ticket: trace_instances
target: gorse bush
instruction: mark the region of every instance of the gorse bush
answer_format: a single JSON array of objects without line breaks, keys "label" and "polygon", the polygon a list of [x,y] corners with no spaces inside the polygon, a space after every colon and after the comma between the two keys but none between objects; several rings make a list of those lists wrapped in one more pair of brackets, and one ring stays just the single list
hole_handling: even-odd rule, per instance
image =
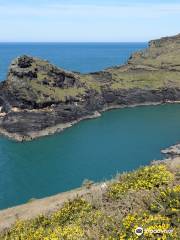
[{"label": "gorse bush", "polygon": [[68,202],[58,211],[57,211],[48,217],[42,215],[33,220],[27,221],[17,221],[17,222],[10,231],[5,234],[1,239],[20,240],[57,240],[61,239],[72,240],[77,240],[81,239],[84,235],[84,231],[78,223],[77,219],[84,214],[89,212],[91,209],[91,205],[86,202],[82,199],[75,199],[74,201]]},{"label": "gorse bush", "polygon": [[170,188],[169,187],[160,191],[154,202],[149,207],[151,212],[155,213],[159,213],[164,215],[165,216],[171,217],[171,222],[174,226],[178,227],[180,223],[180,185],[177,185],[177,186]]},{"label": "gorse bush", "polygon": [[25,221],[17,221],[16,223],[10,230],[0,237],[0,239],[17,240],[66,240],[71,240],[90,239],[94,234],[95,240],[98,235],[100,239],[107,239],[108,232],[112,234],[114,238],[112,239],[118,239],[118,228],[116,228],[115,223],[112,218],[101,211],[94,208],[87,202],[83,198],[78,198],[74,200],[67,203],[58,211],[47,217],[42,215],[33,220]]},{"label": "gorse bush", "polygon": [[[95,207],[89,200],[82,198],[77,198],[71,201],[66,202],[60,209],[47,216],[42,215],[27,221],[17,221],[11,228],[0,235],[0,240],[87,240],[137,240],[135,239],[154,240],[178,240],[180,235],[179,229],[180,187],[177,182],[177,178],[163,165],[157,165],[142,168],[136,171],[120,176],[119,180],[115,183],[111,183],[103,196],[101,205]],[[127,213],[123,215],[118,205],[130,190],[133,193],[138,192],[139,189],[146,189],[146,194],[151,194],[151,201],[147,202],[146,209],[142,209],[138,211],[134,212],[127,202]],[[145,232],[140,236],[135,235],[135,231],[138,227],[142,227]]]},{"label": "gorse bush", "polygon": [[[140,214],[130,214],[122,220],[122,224],[120,236],[120,239],[124,240],[126,239],[130,240],[139,239],[166,240],[166,239],[170,240],[179,239],[180,233],[180,185],[177,185],[171,188],[170,187],[160,188],[154,201],[149,207],[149,211],[143,212],[138,213]],[[135,230],[139,227],[143,228],[144,231],[141,237],[135,235]]]},{"label": "gorse bush", "polygon": [[[138,238],[143,239],[147,240],[148,239],[157,240],[173,239],[171,240],[178,239],[178,229],[172,226],[171,219],[162,215],[157,214],[153,215],[148,212],[147,213],[130,215],[123,219],[122,224],[120,236],[120,239],[124,240],[126,239],[131,240],[140,239]],[[137,234],[136,236],[135,231],[138,227],[142,227],[144,231],[142,237],[140,238]]]},{"label": "gorse bush", "polygon": [[120,181],[116,182],[111,185],[109,189],[108,196],[115,199],[118,198],[122,197],[122,195],[126,193],[130,190],[135,190],[137,191],[141,189],[145,189],[150,190],[155,187],[159,187],[163,185],[166,185],[173,180],[174,176],[171,172],[170,173],[164,165],[152,165],[154,166],[149,166],[141,168],[131,173],[124,174],[122,178],[120,176]]},{"label": "gorse bush", "polygon": [[55,222],[59,223],[59,224],[63,225],[67,223],[72,223],[82,217],[88,213],[92,210],[92,206],[83,199],[79,198],[78,198],[73,201],[71,201],[67,203],[65,203],[64,207],[58,211],[54,213],[51,217],[52,221]]}]

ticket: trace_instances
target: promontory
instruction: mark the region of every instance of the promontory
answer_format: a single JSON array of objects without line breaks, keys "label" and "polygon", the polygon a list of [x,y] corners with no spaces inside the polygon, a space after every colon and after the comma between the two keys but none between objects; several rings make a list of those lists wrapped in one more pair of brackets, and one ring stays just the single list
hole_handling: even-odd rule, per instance
[{"label": "promontory", "polygon": [[76,72],[70,72],[57,67],[44,60],[29,56],[22,56],[17,58],[11,63],[6,80],[0,84],[0,133],[11,138],[18,141],[29,140],[61,131],[84,119],[100,116],[101,112],[112,108],[150,104],[155,104],[180,101],[180,34],[172,37],[165,37],[158,40],[150,41],[148,49],[134,53],[125,65],[117,66],[106,69],[102,71],[87,74],[83,74]]}]

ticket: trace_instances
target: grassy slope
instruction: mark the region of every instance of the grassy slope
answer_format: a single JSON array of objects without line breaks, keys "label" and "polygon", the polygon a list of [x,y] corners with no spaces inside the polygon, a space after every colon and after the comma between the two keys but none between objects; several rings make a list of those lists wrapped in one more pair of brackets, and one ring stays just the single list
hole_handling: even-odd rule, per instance
[{"label": "grassy slope", "polygon": [[109,70],[113,75],[114,84],[113,82],[112,87],[114,89],[144,88],[151,89],[157,89],[165,87],[180,87],[180,35],[167,39],[163,39],[150,42],[150,47],[143,52],[135,53],[129,61],[129,64],[123,67],[114,69],[113,68]]},{"label": "grassy slope", "polygon": [[[166,39],[162,39],[150,42],[150,47],[144,51],[135,53],[126,65],[107,69],[105,71],[97,73],[97,75],[93,74],[84,74],[72,73],[80,84],[82,86],[75,86],[67,88],[59,88],[54,86],[53,84],[59,76],[51,72],[54,68],[58,74],[59,69],[45,61],[38,59],[34,61],[31,67],[24,69],[17,69],[23,72],[30,71],[34,73],[36,70],[37,77],[29,81],[27,77],[16,79],[16,81],[11,81],[13,74],[10,74],[8,80],[10,88],[14,87],[15,93],[22,97],[22,99],[30,100],[32,99],[38,103],[45,102],[50,100],[61,101],[65,101],[67,96],[76,97],[80,97],[85,94],[87,90],[94,90],[101,94],[101,88],[105,86],[115,90],[138,88],[143,89],[149,89],[153,90],[171,87],[175,87],[180,88],[180,35]],[[43,81],[48,79],[49,85],[44,85]],[[110,76],[110,80],[108,80],[104,73],[108,74]]]},{"label": "grassy slope", "polygon": [[159,229],[164,230],[174,229],[171,234],[164,233],[154,234],[146,231],[140,239],[178,239],[180,222],[179,216],[180,204],[180,180],[177,166],[171,169],[168,165],[160,164],[141,168],[133,172],[122,174],[108,184],[107,188],[103,189],[101,193],[97,192],[93,192],[91,196],[87,196],[83,198],[78,197],[73,200],[66,202],[62,208],[46,216],[42,215],[32,220],[26,221],[19,221],[9,230],[0,236],[0,239],[15,240],[15,239],[28,240],[56,240],[60,239],[64,240],[99,239],[105,240],[132,239],[139,239],[134,233],[135,229],[140,226],[147,230]]}]

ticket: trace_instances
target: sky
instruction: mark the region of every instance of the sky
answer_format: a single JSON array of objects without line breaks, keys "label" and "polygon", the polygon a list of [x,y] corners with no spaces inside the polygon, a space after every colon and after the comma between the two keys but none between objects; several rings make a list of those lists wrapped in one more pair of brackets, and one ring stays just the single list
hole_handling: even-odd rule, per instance
[{"label": "sky", "polygon": [[7,0],[0,0],[0,27],[1,31],[0,38],[0,42],[144,42],[164,36],[173,35],[180,33],[180,0],[99,0]]}]

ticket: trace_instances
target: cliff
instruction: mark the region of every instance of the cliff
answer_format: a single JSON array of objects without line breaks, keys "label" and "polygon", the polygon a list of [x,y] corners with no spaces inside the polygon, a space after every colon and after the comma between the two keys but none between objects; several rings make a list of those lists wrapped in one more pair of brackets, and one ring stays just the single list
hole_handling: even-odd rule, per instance
[{"label": "cliff", "polygon": [[150,41],[148,49],[133,54],[126,65],[110,68],[103,71],[87,74],[82,74],[75,72],[68,72],[53,65],[46,61],[36,58],[28,56],[23,56],[19,57],[13,61],[9,68],[7,80],[1,83],[0,88],[0,133],[18,141],[28,140],[60,131],[83,119],[100,116],[100,112],[110,108],[155,103],[175,102],[180,100],[180,34],[172,37],[168,37],[157,40]]}]

